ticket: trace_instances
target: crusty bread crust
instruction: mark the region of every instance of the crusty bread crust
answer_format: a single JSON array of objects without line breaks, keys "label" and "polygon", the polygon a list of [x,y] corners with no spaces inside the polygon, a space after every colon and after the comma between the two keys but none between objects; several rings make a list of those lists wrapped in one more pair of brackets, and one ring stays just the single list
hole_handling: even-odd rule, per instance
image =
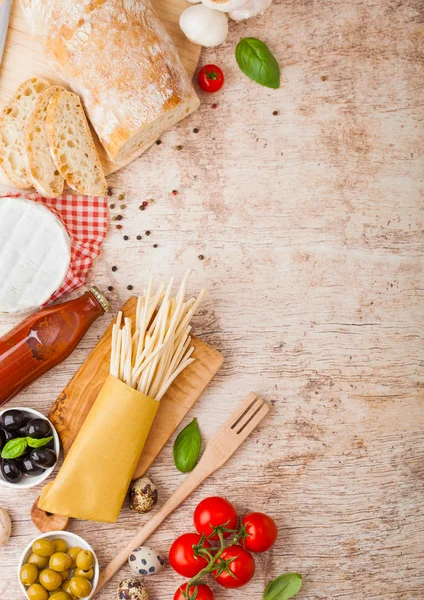
[{"label": "crusty bread crust", "polygon": [[47,81],[34,77],[21,84],[10,101],[2,110],[0,116],[0,164],[9,180],[18,187],[24,189],[29,189],[32,185],[27,173],[23,142],[23,132],[30,116],[35,101],[40,93],[49,85]]},{"label": "crusty bread crust", "polygon": [[82,99],[89,118],[111,160],[121,165],[139,155],[157,139],[161,133],[198,108],[199,100],[181,61],[176,48],[161,22],[154,12],[149,0],[64,0],[22,0],[27,20],[49,54],[55,59],[59,74]]},{"label": "crusty bread crust", "polygon": [[50,86],[40,94],[35,102],[32,113],[24,130],[23,135],[23,144],[28,178],[40,194],[44,196],[53,198],[58,196],[63,192],[64,186],[64,179],[57,169],[51,156],[46,126],[46,119],[48,107],[51,99],[54,94],[64,89],[59,86]]},{"label": "crusty bread crust", "polygon": [[58,91],[52,96],[47,110],[46,127],[51,155],[58,170],[71,188],[82,194],[97,196],[105,194],[107,186],[102,167],[90,130],[80,99],[76,94],[66,91]]}]

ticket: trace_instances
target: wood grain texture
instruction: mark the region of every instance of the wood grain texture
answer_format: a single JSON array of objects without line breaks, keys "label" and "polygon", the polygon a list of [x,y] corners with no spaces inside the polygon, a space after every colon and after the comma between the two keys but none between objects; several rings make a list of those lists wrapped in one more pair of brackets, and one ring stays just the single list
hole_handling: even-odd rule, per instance
[{"label": "wood grain texture", "polygon": [[[0,108],[10,100],[19,85],[29,78],[36,76],[43,77],[53,84],[66,85],[57,75],[54,67],[45,56],[39,42],[32,37],[22,11],[19,0],[14,0],[12,6],[8,33],[0,71]],[[152,0],[154,9],[165,25],[178,50],[180,57],[190,76],[194,73],[198,63],[201,51],[201,47],[189,41],[179,28],[179,16],[186,6],[185,0]],[[122,166],[111,162],[94,132],[92,133],[106,174],[113,173]],[[4,184],[8,183],[6,175],[0,169],[0,183]]]},{"label": "wood grain texture", "polygon": [[[273,551],[258,557],[256,577],[249,587],[227,593],[213,585],[217,600],[260,600],[265,582],[284,571],[301,571],[306,582],[298,600],[421,600],[424,581],[423,541],[424,531],[423,285],[424,11],[421,0],[313,0],[278,0],[263,17],[230,26],[230,37],[223,46],[202,52],[201,64],[215,62],[225,70],[226,83],[220,95],[203,95],[200,111],[163,136],[161,144],[108,180],[113,189],[111,216],[123,215],[121,231],[114,221],[89,280],[104,289],[114,286],[110,295],[115,311],[128,297],[127,284],[139,294],[154,270],[160,277],[182,276],[188,266],[194,269],[189,291],[205,286],[210,291],[195,322],[196,333],[225,355],[223,367],[184,423],[196,415],[206,442],[243,396],[252,390],[274,403],[271,414],[222,470],[214,474],[152,537],[150,543],[165,554],[176,536],[192,529],[192,510],[205,495],[224,494],[241,510],[267,510],[280,525],[280,537]],[[20,552],[36,533],[28,514],[39,489],[15,494],[0,488],[0,503],[11,512],[14,536],[0,552],[0,597],[10,600],[20,597],[14,573]],[[106,326],[100,318],[65,364],[49,373],[12,401],[10,405],[28,404],[45,412],[95,345]],[[234,46],[243,36],[256,36],[269,44],[282,67],[282,87],[275,91],[261,88],[240,74],[234,59]],[[104,528],[92,523],[72,523],[71,528],[94,546],[104,567],[147,518],[132,513],[126,505],[117,524]],[[172,439],[148,472],[159,488],[159,504],[164,503],[184,477],[172,467]],[[152,600],[170,600],[182,579],[169,568],[147,582]],[[125,567],[97,597],[101,600],[114,600],[118,582],[131,573]],[[17,319],[0,318],[0,331],[6,331]],[[138,210],[143,200],[156,200],[144,211]]]},{"label": "wood grain texture", "polygon": [[[181,422],[204,391],[223,363],[222,355],[198,338],[192,338],[194,362],[189,365],[174,381],[160,402],[160,406],[134,475],[134,479],[143,475],[151,465]],[[110,371],[110,357],[113,321],[88,358],[59,395],[49,411],[49,418],[55,426],[61,440],[64,454],[66,456],[97,397]],[[131,297],[122,308],[123,316],[135,320],[137,297]]]}]

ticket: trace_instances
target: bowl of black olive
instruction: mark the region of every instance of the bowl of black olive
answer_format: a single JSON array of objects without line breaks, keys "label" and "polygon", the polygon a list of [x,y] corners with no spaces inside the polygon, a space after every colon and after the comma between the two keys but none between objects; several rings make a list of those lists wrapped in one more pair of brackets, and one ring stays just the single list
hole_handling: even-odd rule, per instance
[{"label": "bowl of black olive", "polygon": [[60,443],[58,435],[52,423],[41,413],[32,409],[21,407],[8,409],[0,412],[0,485],[7,487],[18,487],[24,489],[31,488],[40,484],[51,474],[56,464],[60,450]]}]

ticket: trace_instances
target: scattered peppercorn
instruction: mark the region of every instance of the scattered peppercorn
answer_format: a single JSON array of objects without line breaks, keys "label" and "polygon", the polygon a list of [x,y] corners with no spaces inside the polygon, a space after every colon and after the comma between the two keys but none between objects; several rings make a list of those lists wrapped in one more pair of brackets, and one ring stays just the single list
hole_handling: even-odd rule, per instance
[{"label": "scattered peppercorn", "polygon": [[113,271],[111,272],[116,272],[117,271],[117,267],[116,266],[112,266],[111,270]]},{"label": "scattered peppercorn", "polygon": [[109,186],[107,189],[107,194],[109,197],[113,195],[113,192],[112,187]]},{"label": "scattered peppercorn", "polygon": [[133,288],[133,286],[132,285],[128,285],[127,288],[128,290],[132,290]]},{"label": "scattered peppercorn", "polygon": [[278,114],[278,111],[276,110],[274,110],[272,114],[275,116],[279,115]]},{"label": "scattered peppercorn", "polygon": [[158,246],[158,244],[154,244],[153,247],[153,248],[157,248]]},{"label": "scattered peppercorn", "polygon": [[114,286],[108,286],[107,290],[111,292],[111,290],[112,292],[114,288],[112,287]]},{"label": "scattered peppercorn", "polygon": [[145,210],[145,206],[141,205],[139,206],[139,210],[144,211]]},{"label": "scattered peppercorn", "polygon": [[118,198],[119,200],[123,200],[124,198],[124,194],[120,193],[122,194],[119,194]]},{"label": "scattered peppercorn", "polygon": [[199,131],[199,129],[198,128],[194,128],[193,131],[193,133],[197,134]]},{"label": "scattered peppercorn", "polygon": [[178,193],[177,190],[173,189],[175,190],[172,190],[172,193],[175,197]]},{"label": "scattered peppercorn", "polygon": [[126,209],[126,205],[124,204],[120,206],[121,210],[125,210]]},{"label": "scattered peppercorn", "polygon": [[204,255],[200,254],[199,256],[198,254],[198,259],[200,260],[204,260]]},{"label": "scattered peppercorn", "polygon": [[213,104],[212,105],[212,109],[216,109],[217,108],[217,104],[215,103]]},{"label": "scattered peppercorn", "polygon": [[110,205],[110,209],[114,209],[115,208],[115,204],[111,203]]},{"label": "scattered peppercorn", "polygon": [[117,226],[116,224],[116,229],[120,229],[118,230],[122,229],[122,225],[118,224]]},{"label": "scattered peppercorn", "polygon": [[116,215],[115,217],[114,215],[112,218],[112,221],[116,221],[117,219]]},{"label": "scattered peppercorn", "polygon": [[142,238],[142,236],[141,235],[137,235],[136,239],[139,240],[143,239]]},{"label": "scattered peppercorn", "polygon": [[181,145],[177,145],[176,148],[179,152],[180,151],[183,149],[183,146]]},{"label": "scattered peppercorn", "polygon": [[124,238],[123,239],[126,241],[130,238],[126,235],[122,237]]},{"label": "scattered peppercorn", "polygon": [[149,231],[145,231],[145,235],[148,236],[152,233],[148,230]]},{"label": "scattered peppercorn", "polygon": [[148,202],[147,201],[143,201],[142,204],[142,206],[147,206],[148,204]]},{"label": "scattered peppercorn", "polygon": [[162,143],[161,140],[156,140],[156,144],[159,145]]},{"label": "scattered peppercorn", "polygon": [[327,79],[327,76],[323,75],[322,77],[321,75],[321,80],[324,81],[328,80]]},{"label": "scattered peppercorn", "polygon": [[116,220],[120,221],[120,219],[121,221],[123,217],[122,216],[122,215],[118,214],[116,217]]}]

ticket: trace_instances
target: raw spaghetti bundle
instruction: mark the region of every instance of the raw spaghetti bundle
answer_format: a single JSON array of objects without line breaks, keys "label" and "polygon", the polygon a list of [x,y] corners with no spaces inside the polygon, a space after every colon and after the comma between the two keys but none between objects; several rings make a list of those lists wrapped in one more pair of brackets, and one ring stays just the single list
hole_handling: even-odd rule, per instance
[{"label": "raw spaghetti bundle", "polygon": [[135,322],[119,313],[112,330],[110,373],[99,393],[54,482],[44,488],[39,505],[45,511],[76,518],[115,523],[162,398],[176,377],[194,360],[190,334],[191,329],[190,322],[205,293],[201,291],[198,297],[185,300],[187,281],[190,273],[187,272],[175,297],[171,296],[173,284],[173,278],[166,287],[163,282],[154,293],[153,277],[142,297],[138,297]]}]

